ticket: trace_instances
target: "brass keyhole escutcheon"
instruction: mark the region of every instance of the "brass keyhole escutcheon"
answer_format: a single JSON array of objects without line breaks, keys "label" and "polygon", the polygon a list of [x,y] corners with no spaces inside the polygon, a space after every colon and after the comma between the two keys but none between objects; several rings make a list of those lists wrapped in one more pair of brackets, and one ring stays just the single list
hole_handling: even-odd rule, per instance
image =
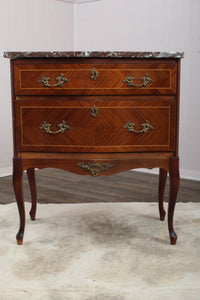
[{"label": "brass keyhole escutcheon", "polygon": [[91,72],[91,79],[96,80],[98,76],[98,71],[94,68]]},{"label": "brass keyhole escutcheon", "polygon": [[91,110],[92,112],[91,114],[95,119],[98,113],[98,110],[95,105],[94,105]]}]

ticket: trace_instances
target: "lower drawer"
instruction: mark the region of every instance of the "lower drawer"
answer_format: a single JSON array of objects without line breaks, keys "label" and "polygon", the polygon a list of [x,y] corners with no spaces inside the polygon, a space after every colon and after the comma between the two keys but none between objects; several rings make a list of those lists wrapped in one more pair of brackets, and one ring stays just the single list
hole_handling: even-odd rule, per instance
[{"label": "lower drawer", "polygon": [[155,100],[150,101],[146,100],[122,101],[52,101],[22,101],[16,101],[16,130],[17,150],[20,152],[26,151],[49,152],[136,152],[159,151],[173,151],[175,144],[175,104],[174,100],[159,101]]}]

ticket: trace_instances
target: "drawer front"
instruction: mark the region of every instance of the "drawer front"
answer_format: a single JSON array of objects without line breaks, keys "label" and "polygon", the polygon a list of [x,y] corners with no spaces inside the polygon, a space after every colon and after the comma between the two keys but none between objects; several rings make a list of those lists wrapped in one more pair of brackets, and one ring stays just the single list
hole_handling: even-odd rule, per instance
[{"label": "drawer front", "polygon": [[130,95],[153,94],[176,94],[176,78],[177,68],[176,61],[169,61],[165,63],[153,62],[135,62],[131,60],[129,63],[115,63],[115,60],[107,60],[106,63],[68,63],[46,64],[42,63],[24,64],[16,63],[14,71],[15,77],[15,91],[16,95]]},{"label": "drawer front", "polygon": [[16,125],[17,151],[61,152],[125,152],[164,151],[173,151],[175,143],[175,101],[171,100],[165,101],[151,101],[147,100],[141,101],[66,101],[65,103],[58,101],[52,103],[52,101],[28,101],[16,101]]}]

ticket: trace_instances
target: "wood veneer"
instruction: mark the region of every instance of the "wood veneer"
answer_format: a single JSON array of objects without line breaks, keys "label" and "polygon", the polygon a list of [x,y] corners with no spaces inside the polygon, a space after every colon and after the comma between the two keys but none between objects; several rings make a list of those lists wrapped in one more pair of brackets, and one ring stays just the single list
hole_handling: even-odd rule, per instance
[{"label": "wood veneer", "polygon": [[[32,199],[32,207],[30,213],[31,219],[35,221],[36,213],[36,200],[35,167],[40,169],[50,167],[63,169],[80,175],[107,176],[135,168],[160,168],[159,183],[159,205],[160,219],[164,221],[165,215],[163,204],[163,198],[167,172],[170,176],[170,189],[168,215],[168,225],[171,244],[175,245],[177,237],[173,227],[173,216],[179,184],[178,131],[179,109],[180,55],[160,54],[153,58],[148,54],[139,55],[140,59],[134,57],[134,53],[112,54],[100,54],[95,53],[84,57],[81,53],[65,54],[61,53],[61,57],[40,58],[35,53],[36,58],[16,53],[4,55],[11,58],[14,151],[13,166],[13,184],[20,217],[20,226],[17,235],[17,243],[22,245],[25,225],[25,216],[22,181],[23,171],[27,170]],[[58,130],[58,124],[64,121],[70,127],[66,130]],[[57,85],[61,79],[56,79],[62,74],[68,81]],[[94,68],[98,73],[98,77],[94,79],[91,75]],[[127,75],[133,79],[130,86],[125,79]],[[95,106],[99,113],[92,114],[92,108]],[[44,122],[49,124],[48,130],[44,129]],[[40,82],[43,75],[47,83]],[[131,127],[126,126],[127,122],[132,123]]]},{"label": "wood veneer", "polygon": [[[20,100],[16,102],[16,125],[17,147],[18,152],[25,151],[56,152],[130,152],[139,151],[137,152],[149,151],[173,151],[175,146],[175,116],[176,106],[174,100],[167,100],[163,101],[155,100],[115,101],[117,100],[107,101],[100,100],[92,101],[60,101],[54,102],[46,100],[41,102]],[[63,119],[70,128],[65,134],[51,135],[47,135],[44,130],[40,129],[44,121],[46,121],[51,124],[51,130],[55,132],[58,125]],[[142,125],[147,119],[154,128],[144,135],[131,133],[124,127],[129,120],[135,124],[135,130],[140,131]],[[92,115],[92,107],[95,106],[99,110],[95,119]]]},{"label": "wood veneer", "polygon": [[[23,62],[17,61],[15,66],[16,90],[16,94],[21,95],[109,95],[160,94],[176,94],[176,84],[177,80],[176,76],[177,70],[177,66],[176,62],[172,60],[167,63],[148,60],[141,62],[141,60],[130,60],[125,63],[121,62],[121,60],[95,59],[92,63],[90,58],[82,60],[74,58],[73,61],[60,61],[59,64],[55,61],[52,63],[44,63],[44,60],[35,61],[24,64]],[[139,87],[136,89],[127,89],[127,84],[123,82],[127,75],[134,76],[134,84],[141,84],[141,78],[145,76],[146,73],[154,81],[149,83],[146,87]],[[49,87],[48,89],[40,83],[40,79],[44,75],[49,78],[49,84],[53,85],[57,82],[56,79],[61,73],[69,81],[63,84],[63,87]],[[91,80],[91,72],[95,68],[98,72],[98,80]]]}]

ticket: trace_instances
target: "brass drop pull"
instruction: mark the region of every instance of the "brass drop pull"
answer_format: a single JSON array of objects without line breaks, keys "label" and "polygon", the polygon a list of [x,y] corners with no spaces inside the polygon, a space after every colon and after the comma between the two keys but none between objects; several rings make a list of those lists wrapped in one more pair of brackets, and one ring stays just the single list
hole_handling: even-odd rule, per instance
[{"label": "brass drop pull", "polygon": [[56,126],[60,129],[56,131],[54,131],[54,132],[50,130],[51,126],[51,124],[48,124],[45,120],[44,122],[40,128],[40,129],[45,131],[45,133],[53,134],[57,134],[60,133],[64,134],[65,131],[70,129],[70,127],[65,123],[67,122],[63,121],[59,124]]},{"label": "brass drop pull", "polygon": [[91,72],[91,79],[96,80],[98,76],[98,71],[94,68]]},{"label": "brass drop pull", "polygon": [[81,163],[77,163],[77,165],[84,169],[85,169],[92,173],[92,174],[90,175],[95,176],[99,175],[100,172],[105,171],[109,168],[113,167],[114,165],[115,164],[109,165],[111,164],[104,163],[100,164],[95,161],[94,162],[90,162],[87,164]]},{"label": "brass drop pull", "polygon": [[141,84],[137,84],[133,83],[134,77],[132,77],[128,75],[126,77],[124,81],[123,82],[123,83],[127,83],[127,87],[132,87],[130,86],[137,87],[144,87],[142,86],[146,87],[149,83],[154,82],[149,76],[148,74],[144,74],[146,75],[140,79],[142,82]]},{"label": "brass drop pull", "polygon": [[142,129],[138,131],[133,128],[135,125],[133,122],[132,124],[129,120],[127,123],[123,128],[128,129],[128,132],[141,133],[147,133],[149,129],[153,129],[152,124],[151,126],[148,120],[146,120],[146,122],[142,124],[141,125]]},{"label": "brass drop pull", "polygon": [[64,74],[60,74],[60,76],[55,79],[58,81],[56,84],[49,84],[49,82],[50,78],[43,75],[40,80],[39,83],[43,83],[43,87],[56,87],[58,86],[63,87],[63,84],[69,82],[69,80],[64,77]]}]

